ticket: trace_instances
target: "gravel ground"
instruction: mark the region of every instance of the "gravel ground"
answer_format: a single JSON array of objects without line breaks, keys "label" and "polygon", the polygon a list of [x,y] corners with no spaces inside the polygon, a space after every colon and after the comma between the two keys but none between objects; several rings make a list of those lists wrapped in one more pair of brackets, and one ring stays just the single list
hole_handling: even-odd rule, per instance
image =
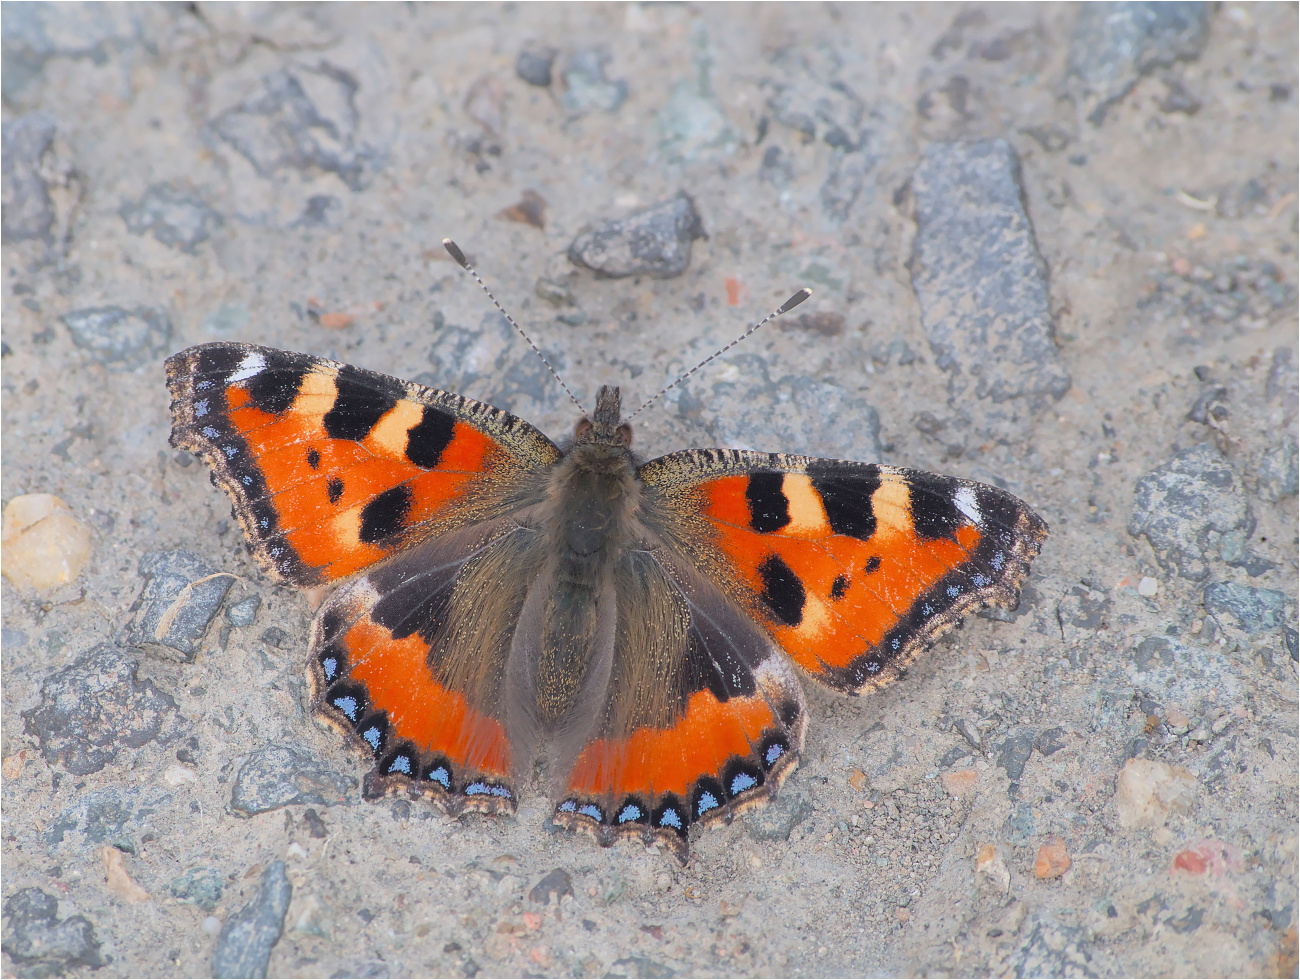
[{"label": "gravel ground", "polygon": [[[3,973],[16,976],[103,975],[1297,975],[1296,8],[1292,4],[920,5],[59,5],[3,4],[3,500]],[[241,339],[321,354],[494,402],[560,436],[574,424],[572,405],[439,246],[456,239],[585,401],[605,382],[643,399],[805,284],[814,299],[727,355],[637,420],[641,452],[724,445],[888,461],[994,482],[1025,498],[1053,528],[1017,612],[969,619],[881,696],[845,700],[811,688],[806,755],[774,805],[695,838],[689,865],[627,843],[608,850],[551,828],[541,787],[530,786],[514,819],[448,818],[421,804],[360,799],[365,762],[311,719],[304,676],[309,604],[259,573],[202,465],[170,448],[162,359],[203,340]]]}]

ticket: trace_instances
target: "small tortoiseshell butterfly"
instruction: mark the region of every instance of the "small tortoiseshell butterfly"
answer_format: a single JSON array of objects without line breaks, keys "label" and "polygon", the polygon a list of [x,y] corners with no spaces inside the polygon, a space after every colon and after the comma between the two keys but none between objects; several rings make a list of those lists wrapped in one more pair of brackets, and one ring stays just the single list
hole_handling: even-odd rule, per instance
[{"label": "small tortoiseshell butterfly", "polygon": [[601,387],[595,409],[561,447],[519,417],[465,397],[308,355],[237,343],[210,343],[177,353],[166,364],[174,421],[171,444],[200,455],[227,494],[259,561],[275,578],[301,588],[337,586],[314,618],[309,666],[317,709],[348,732],[376,761],[364,784],[368,798],[399,791],[432,797],[449,812],[511,810],[540,746],[548,743],[556,824],[592,831],[605,846],[624,835],[662,843],[685,862],[689,826],[730,820],[739,809],[772,796],[798,760],[807,721],[799,671],[838,691],[856,695],[889,684],[935,637],[981,606],[1012,606],[1048,528],[1021,500],[998,488],[898,467],[728,449],[686,450],[644,462],[633,453],[617,387]]}]

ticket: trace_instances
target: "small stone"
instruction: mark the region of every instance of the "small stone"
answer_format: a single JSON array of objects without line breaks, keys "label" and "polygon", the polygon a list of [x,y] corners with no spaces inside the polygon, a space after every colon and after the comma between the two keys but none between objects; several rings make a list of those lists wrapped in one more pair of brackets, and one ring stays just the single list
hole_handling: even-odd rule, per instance
[{"label": "small stone", "polygon": [[1194,850],[1183,850],[1176,855],[1173,862],[1173,870],[1181,870],[1193,875],[1199,875],[1205,872],[1207,865],[1203,857]]},{"label": "small stone", "polygon": [[988,842],[979,846],[976,857],[976,875],[993,884],[1000,890],[1005,892],[1009,888],[1010,880],[1010,875],[1002,856],[995,845]]},{"label": "small stone", "polygon": [[952,797],[963,797],[969,795],[977,786],[979,778],[979,771],[973,768],[946,773],[943,777],[943,784],[945,789]]},{"label": "small stone", "polygon": [[1062,876],[1069,868],[1071,863],[1065,843],[1060,837],[1054,837],[1039,847],[1035,867],[1035,875],[1040,879],[1052,879]]},{"label": "small stone", "polygon": [[597,109],[610,113],[617,111],[628,97],[628,82],[622,79],[612,81],[606,78],[605,68],[610,59],[609,55],[597,49],[583,49],[574,53],[568,60],[563,72],[566,89],[561,101],[566,111],[574,115],[580,115]]},{"label": "small stone", "polygon": [[1195,776],[1186,768],[1173,766],[1154,760],[1130,759],[1119,774],[1115,799],[1120,825],[1127,829],[1143,825],[1162,826],[1170,813],[1186,811],[1190,806],[1195,794],[1197,784]]},{"label": "small stone", "polygon": [[746,831],[752,839],[762,841],[788,840],[792,830],[812,813],[812,802],[807,794],[787,784],[783,791],[765,805],[744,810],[743,817]]},{"label": "small stone", "polygon": [[124,853],[116,847],[111,846],[100,849],[99,853],[102,861],[108,890],[122,900],[132,903],[150,901],[150,895],[133,880],[126,868]]},{"label": "small stone", "polygon": [[330,329],[343,329],[352,325],[355,318],[351,313],[340,311],[319,313],[315,321],[321,326]]},{"label": "small stone", "polygon": [[[47,113],[37,112],[3,122],[3,152],[0,156],[3,169],[3,206],[0,210],[0,240],[7,244],[33,239],[41,239],[51,243],[55,214],[42,161],[53,147],[57,126],[55,119]],[[6,45],[6,60],[14,58]]]},{"label": "small stone", "polygon": [[516,59],[515,70],[518,77],[529,84],[539,87],[549,87],[552,81],[552,66],[557,53],[554,48],[546,47],[533,50],[527,49],[521,50]]},{"label": "small stone", "polygon": [[1255,524],[1240,479],[1222,455],[1211,444],[1201,444],[1182,451],[1135,483],[1133,508],[1127,527],[1131,536],[1146,535],[1162,565],[1185,578],[1200,582],[1209,576],[1210,542],[1217,539],[1219,556],[1229,561],[1237,558]]},{"label": "small stone", "polygon": [[231,809],[245,816],[249,816],[289,805],[335,805],[346,802],[348,794],[356,789],[356,779],[329,769],[315,762],[308,756],[286,746],[271,746],[252,753],[240,767],[232,786]]},{"label": "small stone", "polygon": [[219,936],[222,929],[223,925],[220,919],[214,916],[208,916],[203,919],[201,926],[202,930],[207,934],[214,937]]},{"label": "small stone", "polygon": [[121,364],[132,367],[155,361],[171,348],[172,324],[165,310],[153,307],[126,308],[109,306],[78,309],[60,317],[68,329],[74,344],[90,353],[96,360],[106,364]]},{"label": "small stone", "polygon": [[1268,632],[1286,625],[1288,598],[1285,593],[1275,590],[1257,588],[1230,582],[1216,582],[1206,587],[1203,600],[1206,611],[1214,616],[1231,616],[1236,626],[1252,635]]},{"label": "small stone", "polygon": [[229,605],[226,610],[226,617],[231,626],[244,627],[252,625],[255,620],[262,601],[260,595],[253,595]]},{"label": "small stone", "polygon": [[219,572],[203,558],[189,551],[151,551],[140,560],[139,571],[146,580],[144,588],[132,607],[133,616],[127,627],[127,636],[136,646],[159,645],[180,654],[189,662],[201,648],[203,638],[220,609],[235,577],[228,573]]},{"label": "small stone", "polygon": [[534,190],[525,190],[518,202],[498,212],[498,216],[505,219],[529,225],[540,230],[545,229],[545,214],[547,203],[543,197]]},{"label": "small stone", "polygon": [[623,218],[609,221],[576,237],[567,252],[570,263],[591,270],[600,278],[620,278],[635,275],[645,275],[658,279],[673,278],[685,271],[690,261],[692,240],[705,237],[700,218],[690,197],[680,192],[676,197],[634,212]]},{"label": "small stone", "polygon": [[331,938],[334,919],[332,911],[323,899],[314,892],[306,892],[295,905],[295,912],[293,916],[293,931],[327,939]]},{"label": "small stone", "polygon": [[1270,503],[1275,503],[1287,496],[1296,496],[1300,486],[1300,468],[1297,457],[1297,443],[1293,440],[1287,437],[1280,445],[1267,451],[1263,455],[1258,469],[1257,486],[1257,494],[1263,500]]},{"label": "small stone", "polygon": [[565,283],[555,280],[539,278],[535,285],[535,295],[556,307],[575,304],[575,299],[571,291]]},{"label": "small stone", "polygon": [[26,494],[12,498],[5,508],[0,533],[0,564],[4,574],[18,588],[46,592],[75,580],[89,559],[91,551],[90,529],[76,519],[71,510],[60,498],[50,494]]},{"label": "small stone", "polygon": [[564,869],[556,868],[540,880],[529,892],[529,901],[549,905],[553,893],[558,905],[565,896],[573,897],[574,893],[571,876]]},{"label": "small stone", "polygon": [[1145,597],[1153,597],[1157,594],[1158,588],[1158,583],[1156,579],[1148,576],[1141,577],[1138,587],[1138,594]]},{"label": "small stone", "polygon": [[170,892],[175,898],[190,902],[205,911],[210,912],[216,908],[221,898],[223,890],[223,880],[219,871],[213,867],[200,866],[188,869],[170,883]]},{"label": "small stone", "polygon": [[1066,729],[1059,727],[1046,730],[1039,734],[1035,740],[1035,747],[1044,757],[1048,757],[1065,747],[1064,737]]},{"label": "small stone", "polygon": [[166,785],[173,788],[198,785],[198,776],[192,768],[182,765],[171,765],[164,771],[163,780]]},{"label": "small stone", "polygon": [[217,978],[265,978],[271,951],[281,936],[293,889],[286,875],[284,861],[274,861],[263,873],[256,893],[247,905],[228,919],[221,930],[212,962],[212,975]]},{"label": "small stone", "polygon": [[303,814],[303,824],[307,829],[310,836],[314,839],[325,839],[328,835],[328,830],[323,820],[313,808],[307,808]]},{"label": "small stone", "polygon": [[284,648],[291,644],[292,638],[290,634],[285,630],[276,626],[272,626],[267,629],[260,635],[259,639],[268,646],[280,649]]},{"label": "small stone", "polygon": [[1204,47],[1208,33],[1208,5],[1200,2],[1121,2],[1088,4],[1081,6],[1071,42],[1070,69],[1077,100],[1091,123],[1100,125],[1110,107],[1127,95],[1141,77],[1158,67],[1168,67],[1178,60],[1196,58]]},{"label": "small stone", "polygon": [[93,925],[81,914],[61,920],[57,919],[58,899],[38,888],[26,888],[13,893],[4,903],[3,912],[7,920],[0,946],[14,961],[25,964],[23,976],[56,976],[79,967],[97,969],[105,965]]},{"label": "small stone", "polygon": [[855,768],[849,778],[849,785],[856,791],[861,792],[867,785],[868,779],[865,773]]},{"label": "small stone", "polygon": [[1034,747],[1035,733],[1030,730],[1019,730],[1008,736],[998,747],[996,764],[1005,770],[1010,780],[1014,782],[1021,778]]},{"label": "small stone", "polygon": [[1172,734],[1179,735],[1185,734],[1188,730],[1190,726],[1190,719],[1184,712],[1175,707],[1168,707],[1165,711],[1165,722],[1167,727]]},{"label": "small stone", "polygon": [[135,677],[139,662],[112,645],[101,644],[79,657],[74,663],[48,676],[42,684],[40,704],[24,713],[25,731],[38,737],[44,759],[51,764],[59,763],[73,775],[86,775],[100,771],[122,751],[138,749],[163,735],[171,726],[176,708],[175,699],[157,689],[151,680],[141,682]]},{"label": "small stone", "polygon": [[197,246],[210,238],[212,232],[223,223],[222,217],[197,195],[170,184],[161,183],[150,186],[140,201],[123,205],[119,212],[131,232],[138,235],[150,233],[161,243],[171,248],[192,254],[197,250]]}]

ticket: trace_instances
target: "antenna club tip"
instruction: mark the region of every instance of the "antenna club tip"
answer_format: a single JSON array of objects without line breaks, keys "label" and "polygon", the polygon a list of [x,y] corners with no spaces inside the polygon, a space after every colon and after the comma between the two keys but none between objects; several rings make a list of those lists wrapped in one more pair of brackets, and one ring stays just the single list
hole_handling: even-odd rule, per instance
[{"label": "antenna club tip", "polygon": [[803,287],[787,300],[777,311],[777,315],[781,315],[789,311],[809,298],[812,294],[812,289],[808,287]]},{"label": "antenna club tip", "polygon": [[442,241],[443,246],[455,261],[463,268],[468,269],[470,265],[464,254],[454,241],[449,238],[444,238]]}]

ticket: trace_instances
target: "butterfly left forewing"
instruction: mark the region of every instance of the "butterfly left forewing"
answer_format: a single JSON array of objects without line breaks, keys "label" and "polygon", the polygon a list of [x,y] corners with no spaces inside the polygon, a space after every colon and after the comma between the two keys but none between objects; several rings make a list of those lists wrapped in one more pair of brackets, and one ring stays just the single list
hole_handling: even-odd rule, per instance
[{"label": "butterfly left forewing", "polygon": [[683,545],[698,567],[728,583],[735,598],[761,622],[792,660],[816,679],[838,690],[856,693],[886,684],[938,635],[955,625],[961,616],[985,606],[1015,606],[1021,584],[1048,531],[1045,523],[1016,497],[995,487],[896,467],[731,450],[702,450],[673,454],[642,465],[640,478],[682,530]]}]

